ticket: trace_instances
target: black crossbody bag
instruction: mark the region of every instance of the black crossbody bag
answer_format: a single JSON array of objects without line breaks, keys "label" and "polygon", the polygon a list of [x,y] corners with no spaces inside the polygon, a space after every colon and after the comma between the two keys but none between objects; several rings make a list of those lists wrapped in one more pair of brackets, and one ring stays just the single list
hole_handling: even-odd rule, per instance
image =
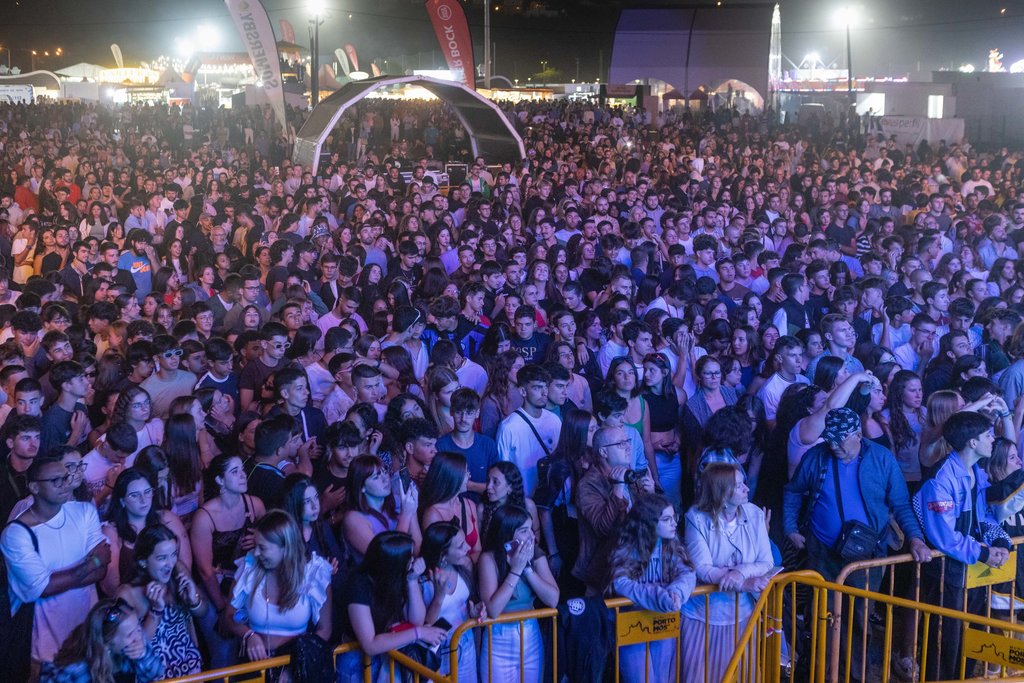
[{"label": "black crossbody bag", "polygon": [[833,462],[833,476],[840,518],[842,525],[839,537],[832,550],[847,563],[871,559],[875,557],[881,536],[868,526],[858,521],[853,520],[847,521],[845,517],[838,471],[839,459],[835,458]]}]

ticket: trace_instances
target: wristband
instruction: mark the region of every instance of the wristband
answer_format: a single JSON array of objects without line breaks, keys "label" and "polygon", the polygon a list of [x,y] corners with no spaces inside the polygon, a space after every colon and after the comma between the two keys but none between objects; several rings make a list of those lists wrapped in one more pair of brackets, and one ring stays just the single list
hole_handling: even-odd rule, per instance
[{"label": "wristband", "polygon": [[613,484],[618,485],[624,485],[626,482],[623,480],[611,480]]},{"label": "wristband", "polygon": [[1003,419],[1010,416],[1012,412],[1008,411],[1001,413],[997,414],[1000,419]]}]

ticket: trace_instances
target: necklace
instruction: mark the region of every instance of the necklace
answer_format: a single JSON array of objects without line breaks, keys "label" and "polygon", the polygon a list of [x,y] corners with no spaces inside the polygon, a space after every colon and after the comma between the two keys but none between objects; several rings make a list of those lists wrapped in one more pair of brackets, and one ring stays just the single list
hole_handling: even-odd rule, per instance
[{"label": "necklace", "polygon": [[[49,520],[42,522],[42,525],[54,530],[58,530],[63,528],[67,521],[66,512],[62,506],[58,514],[62,514],[63,518],[59,526],[52,526],[49,522]],[[58,515],[54,515],[55,518]]]}]

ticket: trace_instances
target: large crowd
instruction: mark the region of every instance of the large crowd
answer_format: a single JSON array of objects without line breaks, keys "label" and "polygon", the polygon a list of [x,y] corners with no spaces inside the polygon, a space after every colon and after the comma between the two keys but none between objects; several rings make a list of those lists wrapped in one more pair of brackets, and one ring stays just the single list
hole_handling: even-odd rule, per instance
[{"label": "large crowd", "polygon": [[[911,571],[895,572],[896,594],[952,608],[1009,615],[1019,604],[989,605],[963,582],[968,564],[1002,565],[1024,524],[1020,448],[1024,385],[1024,208],[1021,152],[938,140],[910,146],[855,130],[802,129],[728,111],[658,113],[565,102],[505,106],[526,143],[526,160],[473,159],[457,116],[436,102],[365,101],[334,130],[317,176],[289,158],[289,141],[267,111],[45,104],[0,106],[0,519],[0,651],[12,681],[142,683],[287,654],[293,664],[270,674],[278,680],[362,682],[365,654],[375,676],[387,677],[386,652],[396,650],[447,673],[457,625],[538,607],[558,607],[561,647],[588,648],[588,657],[567,657],[569,681],[600,680],[606,662],[618,661],[622,680],[720,681],[758,595],[781,569],[810,568],[833,580],[848,563],[907,551],[922,564],[920,586]],[[467,631],[457,644],[458,681],[539,681],[550,674],[553,635],[535,618]],[[681,638],[615,648],[602,600],[615,595],[648,610],[681,615]],[[898,680],[958,678],[961,624],[950,619],[928,631],[943,653],[918,672],[915,630],[889,644]],[[465,162],[465,177],[440,188],[436,179],[448,161]],[[801,655],[799,634],[786,633],[786,650]],[[697,584],[714,584],[710,597],[690,598]],[[339,643],[356,644],[333,662],[331,651]]]}]

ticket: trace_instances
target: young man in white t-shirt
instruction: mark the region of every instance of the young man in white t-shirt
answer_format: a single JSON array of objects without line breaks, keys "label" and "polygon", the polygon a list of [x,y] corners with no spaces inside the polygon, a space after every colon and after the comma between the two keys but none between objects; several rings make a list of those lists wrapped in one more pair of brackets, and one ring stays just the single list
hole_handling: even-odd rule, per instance
[{"label": "young man in white t-shirt", "polygon": [[779,370],[769,378],[757,393],[765,407],[766,415],[770,428],[774,428],[777,411],[782,394],[788,386],[795,383],[810,384],[809,380],[800,373],[804,354],[803,344],[795,337],[787,335],[779,338],[775,347],[775,351],[780,363]]},{"label": "young man in white t-shirt", "polygon": [[126,422],[117,422],[110,427],[94,449],[88,452],[83,458],[84,473],[85,481],[98,509],[104,513],[106,505],[117,478],[123,469],[132,465],[128,460],[138,449],[138,438],[134,427]]},{"label": "young man in white t-shirt", "polygon": [[518,385],[524,398],[523,406],[504,419],[498,427],[496,438],[499,458],[515,463],[522,474],[526,495],[532,495],[537,485],[537,462],[554,451],[561,431],[561,420],[547,409],[549,373],[538,365],[526,365],[517,374]]},{"label": "young man in white t-shirt", "polygon": [[33,497],[33,505],[5,529],[0,537],[0,548],[7,563],[12,611],[18,609],[22,604],[35,603],[31,656],[36,673],[41,662],[52,661],[58,650],[76,627],[84,622],[97,597],[95,585],[105,574],[110,558],[110,549],[102,533],[97,510],[91,502],[72,501],[71,476],[59,456],[38,456],[28,470],[29,490]]}]

